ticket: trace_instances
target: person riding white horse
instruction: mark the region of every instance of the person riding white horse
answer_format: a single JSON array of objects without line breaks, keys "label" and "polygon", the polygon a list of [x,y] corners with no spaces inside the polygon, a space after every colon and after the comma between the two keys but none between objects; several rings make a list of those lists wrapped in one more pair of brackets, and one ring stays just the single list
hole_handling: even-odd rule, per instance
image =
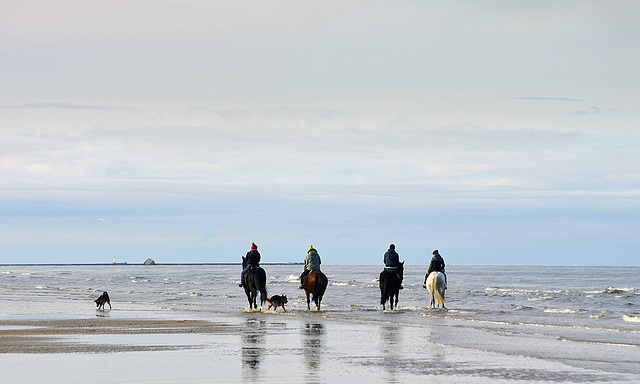
[{"label": "person riding white horse", "polygon": [[433,255],[430,262],[427,273],[426,273],[423,285],[423,288],[426,288],[427,278],[431,272],[436,271],[443,273],[445,280],[445,290],[446,288],[446,283],[447,279],[445,271],[445,264],[444,260],[440,254],[438,250],[434,250],[432,254]]}]

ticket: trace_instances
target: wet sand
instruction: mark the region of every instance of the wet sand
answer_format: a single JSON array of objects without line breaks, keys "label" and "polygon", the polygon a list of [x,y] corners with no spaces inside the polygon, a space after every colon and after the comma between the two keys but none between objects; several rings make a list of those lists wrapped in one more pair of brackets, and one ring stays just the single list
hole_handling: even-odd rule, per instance
[{"label": "wet sand", "polygon": [[93,319],[42,319],[0,320],[0,353],[95,353],[167,350],[194,348],[194,345],[151,345],[128,343],[122,344],[82,342],[75,340],[80,336],[103,335],[157,335],[194,333],[199,334],[209,334],[234,331],[232,326],[196,320],[167,320],[95,318]]},{"label": "wet sand", "polygon": [[[92,318],[72,319],[0,319],[0,369],[4,383],[40,382],[55,383],[244,383],[265,382],[292,383],[408,383],[421,381],[466,383],[535,382],[595,382],[638,383],[637,348],[618,346],[620,356],[628,355],[619,368],[613,367],[609,361],[588,355],[589,345],[581,349],[548,335],[531,336],[464,328],[444,323],[426,327],[384,322],[347,322],[331,318],[330,314],[268,312],[264,313],[245,313],[213,320]],[[565,350],[556,355],[552,352],[564,345]],[[601,366],[589,366],[600,360]]]}]

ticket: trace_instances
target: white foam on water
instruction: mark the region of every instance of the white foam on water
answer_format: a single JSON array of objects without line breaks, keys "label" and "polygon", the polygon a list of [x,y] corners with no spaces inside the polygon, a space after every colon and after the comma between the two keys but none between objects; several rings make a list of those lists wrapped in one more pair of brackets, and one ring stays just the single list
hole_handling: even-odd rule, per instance
[{"label": "white foam on water", "polygon": [[638,323],[640,323],[640,316],[624,315],[623,315],[622,319],[627,322]]},{"label": "white foam on water", "polygon": [[584,312],[584,310],[577,310],[565,308],[566,309],[552,308],[546,308],[548,309],[544,309],[543,312],[550,313],[570,314],[582,312]]}]

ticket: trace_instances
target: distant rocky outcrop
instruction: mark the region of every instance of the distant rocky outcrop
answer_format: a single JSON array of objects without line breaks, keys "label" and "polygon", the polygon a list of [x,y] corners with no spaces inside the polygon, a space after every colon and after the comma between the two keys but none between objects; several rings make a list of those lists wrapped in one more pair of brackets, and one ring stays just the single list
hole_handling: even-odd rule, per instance
[{"label": "distant rocky outcrop", "polygon": [[156,265],[155,261],[153,259],[149,258],[142,264],[145,265]]}]

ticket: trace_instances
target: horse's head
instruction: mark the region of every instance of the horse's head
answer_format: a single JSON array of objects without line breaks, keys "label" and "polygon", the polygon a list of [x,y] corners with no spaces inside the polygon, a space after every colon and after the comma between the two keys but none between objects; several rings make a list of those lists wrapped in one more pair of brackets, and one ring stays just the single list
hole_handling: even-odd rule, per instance
[{"label": "horse's head", "polygon": [[247,261],[245,256],[242,256],[242,269],[244,270],[246,267]]},{"label": "horse's head", "polygon": [[396,270],[396,272],[400,278],[400,282],[402,282],[403,279],[404,265],[405,262],[403,260],[398,266]]}]

